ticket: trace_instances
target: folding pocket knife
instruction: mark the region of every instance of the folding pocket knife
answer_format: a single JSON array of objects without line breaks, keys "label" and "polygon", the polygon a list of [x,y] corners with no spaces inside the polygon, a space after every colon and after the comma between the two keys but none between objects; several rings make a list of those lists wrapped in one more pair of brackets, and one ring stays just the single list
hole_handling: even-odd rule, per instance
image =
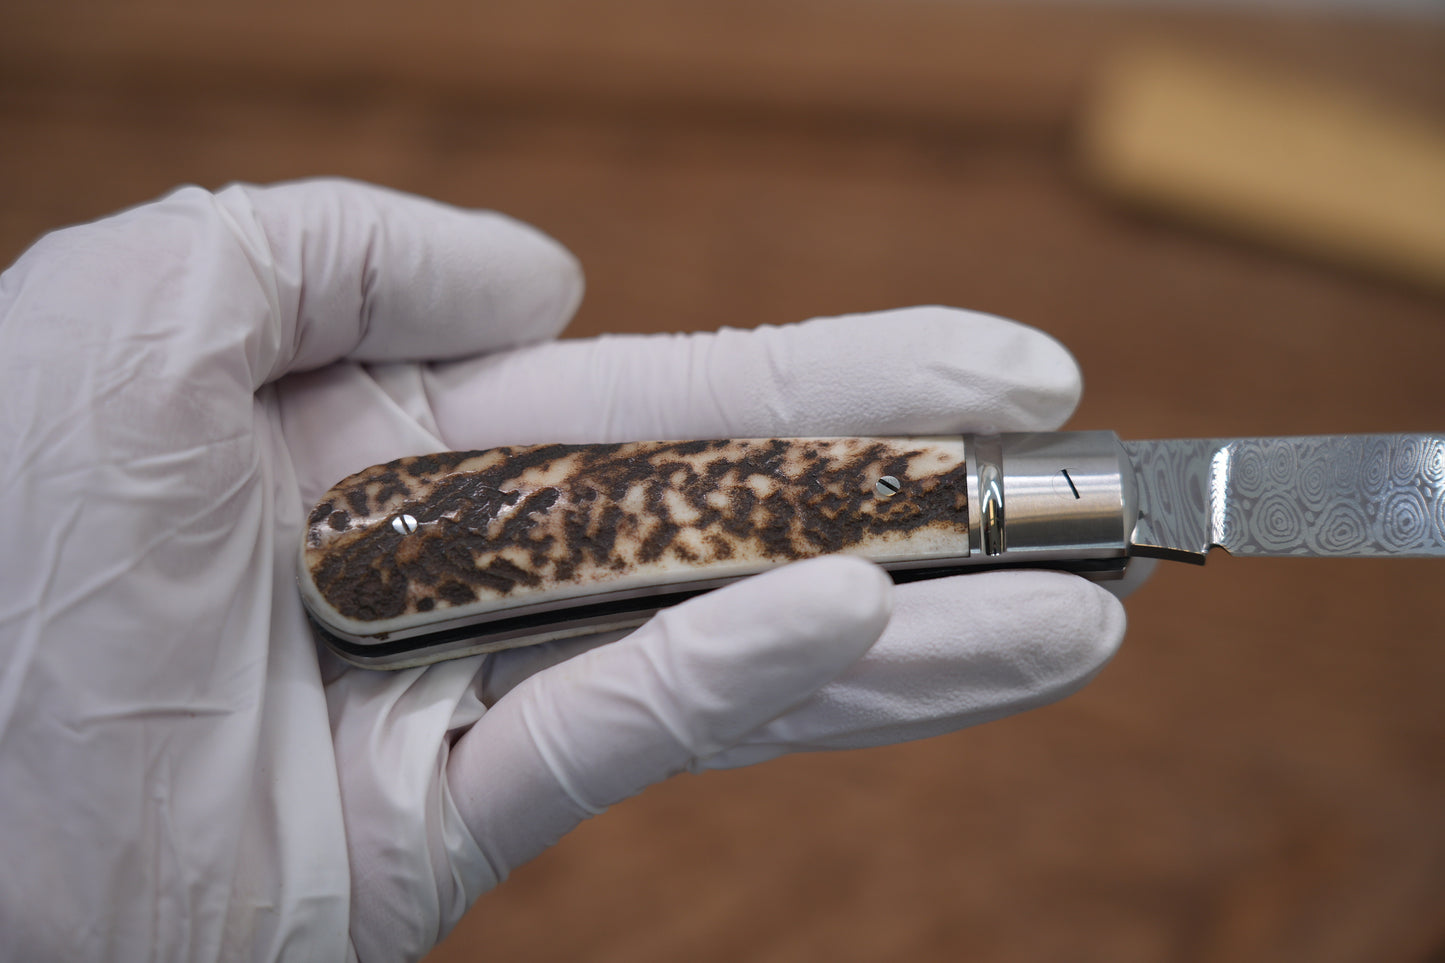
[{"label": "folding pocket knife", "polygon": [[398,668],[582,634],[637,626],[662,607],[791,561],[832,553],[857,554],[878,562],[899,582],[1019,565],[1071,571],[1093,579],[1120,578],[1134,556],[1202,563],[1216,545],[1236,556],[1445,557],[1445,434],[1400,434],[1121,442],[1112,431],[1089,431],[936,437],[747,439],[510,447],[405,458],[355,473],[329,490],[310,513],[300,553],[301,597],[322,638],[346,661],[367,667]]}]

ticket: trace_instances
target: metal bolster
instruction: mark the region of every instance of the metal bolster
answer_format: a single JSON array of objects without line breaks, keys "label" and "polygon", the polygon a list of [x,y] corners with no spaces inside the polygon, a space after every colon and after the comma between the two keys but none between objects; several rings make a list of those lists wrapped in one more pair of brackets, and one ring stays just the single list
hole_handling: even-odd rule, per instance
[{"label": "metal bolster", "polygon": [[1126,520],[1133,503],[1132,471],[1118,438],[1110,431],[1019,433],[971,436],[965,439],[967,455],[973,465],[969,476],[970,552],[1000,563],[1020,563],[1094,559],[1126,559],[1132,522]]}]

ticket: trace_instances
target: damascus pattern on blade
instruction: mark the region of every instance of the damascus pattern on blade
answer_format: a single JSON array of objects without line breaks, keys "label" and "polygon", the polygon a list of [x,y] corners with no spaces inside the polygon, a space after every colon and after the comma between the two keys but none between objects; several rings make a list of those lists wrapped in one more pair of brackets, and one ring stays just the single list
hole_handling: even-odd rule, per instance
[{"label": "damascus pattern on blade", "polygon": [[[515,447],[408,458],[364,470],[333,487],[311,513],[302,553],[302,590],[312,611],[329,623],[373,634],[563,598],[748,574],[788,561],[836,552],[854,552],[875,560],[967,555],[967,508],[962,439],[843,439],[738,440]],[[874,491],[880,476],[900,478],[904,490],[890,499]],[[405,515],[416,529],[396,525]]]},{"label": "damascus pattern on blade", "polygon": [[1420,434],[1238,438],[1126,443],[1139,485],[1140,522],[1135,536],[1142,553],[1204,555],[1214,544],[1240,556],[1445,557],[1445,437]]}]

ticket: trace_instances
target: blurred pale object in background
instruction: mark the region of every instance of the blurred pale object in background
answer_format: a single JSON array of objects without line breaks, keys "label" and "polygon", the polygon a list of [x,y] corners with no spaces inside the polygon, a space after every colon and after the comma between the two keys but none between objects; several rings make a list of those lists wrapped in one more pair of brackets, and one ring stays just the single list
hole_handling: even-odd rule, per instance
[{"label": "blurred pale object in background", "polygon": [[1233,58],[1142,45],[1120,54],[1106,65],[1085,115],[1081,140],[1082,160],[1093,181],[1111,193],[1161,212],[1224,229],[1294,251],[1445,290],[1445,126],[1402,105],[1372,98],[1364,91],[1284,72],[1241,65]]},{"label": "blurred pale object in background", "polygon": [[1135,0],[1121,4],[1115,0],[1074,0],[1081,6],[1115,7],[1126,6],[1169,8],[1189,10],[1254,13],[1263,10],[1275,10],[1307,16],[1346,12],[1353,14],[1365,13],[1392,18],[1408,18],[1439,19],[1445,16],[1445,7],[1437,0]]}]

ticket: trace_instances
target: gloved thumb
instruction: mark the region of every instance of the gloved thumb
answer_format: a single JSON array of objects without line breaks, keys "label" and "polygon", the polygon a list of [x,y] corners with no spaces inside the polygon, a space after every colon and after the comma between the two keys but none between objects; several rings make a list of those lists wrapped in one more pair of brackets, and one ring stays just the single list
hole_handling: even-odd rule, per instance
[{"label": "gloved thumb", "polygon": [[858,660],[880,636],[891,614],[891,584],[882,570],[858,558],[832,556],[783,567],[669,609],[629,636],[537,673],[507,694],[455,745],[446,767],[452,800],[498,879],[554,842],[585,818],[731,746],[751,732],[799,704]]}]

